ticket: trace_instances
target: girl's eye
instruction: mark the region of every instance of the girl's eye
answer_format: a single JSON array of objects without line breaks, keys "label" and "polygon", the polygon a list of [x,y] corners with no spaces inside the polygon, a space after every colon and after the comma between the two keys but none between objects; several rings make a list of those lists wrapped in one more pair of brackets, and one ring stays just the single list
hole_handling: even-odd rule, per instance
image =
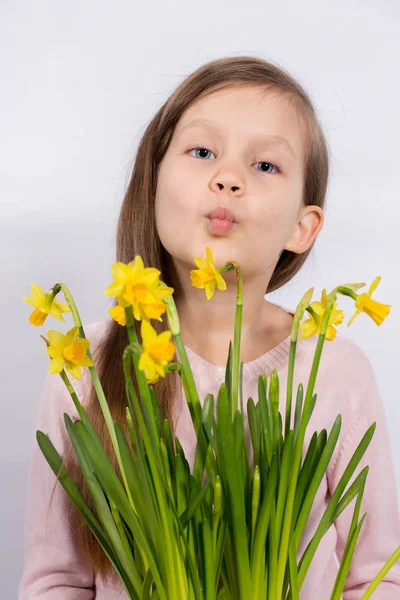
[{"label": "girl's eye", "polygon": [[[259,161],[261,162],[255,164],[266,165],[275,168],[276,172],[280,172],[280,168],[276,165],[270,162],[266,161]],[[189,150],[189,152],[195,151],[205,151],[206,154],[210,152],[213,153],[206,148],[199,145],[198,145]],[[260,169],[264,173],[270,174],[272,172],[269,170]],[[203,158],[207,158],[204,156],[200,157]]]}]

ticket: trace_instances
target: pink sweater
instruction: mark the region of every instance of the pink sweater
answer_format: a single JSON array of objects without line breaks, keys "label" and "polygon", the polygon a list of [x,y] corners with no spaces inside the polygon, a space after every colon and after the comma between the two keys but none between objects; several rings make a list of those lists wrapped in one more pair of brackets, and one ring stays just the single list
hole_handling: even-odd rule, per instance
[{"label": "pink sweater", "polygon": [[[303,457],[314,432],[326,428],[328,436],[337,414],[342,414],[342,426],[336,448],[327,472],[319,487],[297,555],[299,561],[315,530],[347,464],[368,427],[376,420],[377,424],[373,438],[349,485],[365,465],[370,465],[360,513],[368,512],[363,524],[342,598],[346,600],[358,600],[389,557],[400,543],[400,521],[395,477],[385,414],[371,364],[365,353],[355,342],[338,333],[334,341],[325,342],[315,386],[317,402],[306,432]],[[27,499],[24,567],[19,589],[18,600],[115,600],[127,599],[123,587],[104,586],[76,542],[67,518],[70,501],[60,484],[56,488],[54,507],[46,524],[46,511],[55,477],[40,450],[34,436]],[[304,581],[300,595],[301,600],[329,600],[338,568],[335,553],[341,558],[350,526],[355,499],[323,537]],[[38,411],[35,430],[39,429],[48,434],[61,456],[69,444],[63,418],[64,411],[75,421],[79,417],[60,376],[47,374]],[[259,374],[266,373],[268,379],[273,368],[277,369],[280,382],[280,412],[285,415],[287,373],[290,342],[289,337],[276,347],[254,360],[243,365],[243,398],[257,399],[257,383]],[[210,363],[186,347],[201,401],[210,392],[216,399],[225,368]],[[317,338],[298,339],[294,378],[294,402],[299,382],[306,389]],[[182,391],[177,403],[177,434],[191,466],[194,458],[194,435],[190,416]],[[400,597],[400,560],[389,572],[372,597],[378,600],[394,600]],[[83,327],[93,351],[110,321],[106,320]],[[81,401],[85,404],[85,391],[90,380],[88,369],[84,369],[81,380],[71,379]]]}]

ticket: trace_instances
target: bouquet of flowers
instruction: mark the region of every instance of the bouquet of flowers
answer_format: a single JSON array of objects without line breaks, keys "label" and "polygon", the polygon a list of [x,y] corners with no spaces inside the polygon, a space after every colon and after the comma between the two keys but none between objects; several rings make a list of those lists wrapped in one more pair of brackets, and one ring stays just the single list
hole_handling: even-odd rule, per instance
[{"label": "bouquet of flowers", "polygon": [[[77,307],[67,285],[58,282],[47,294],[37,284],[31,284],[32,296],[22,298],[35,307],[28,320],[40,327],[49,315],[63,321],[62,313],[71,312],[75,325],[65,334],[50,329],[45,340],[50,372],[61,376],[81,419],[74,423],[65,412],[64,423],[96,509],[91,511],[48,436],[37,430],[37,441],[50,467],[102,547],[119,576],[131,600],[201,600],[243,600],[247,599],[296,600],[320,541],[348,504],[356,497],[351,527],[330,600],[340,599],[365,514],[358,518],[369,467],[365,467],[345,490],[374,434],[375,422],[366,431],[339,482],[315,532],[298,563],[296,554],[315,496],[335,448],[342,424],[339,413],[330,432],[315,432],[302,462],[302,450],[307,426],[317,400],[314,387],[324,342],[335,340],[336,328],[345,318],[336,302],[338,293],[354,299],[356,310],[348,325],[363,311],[380,326],[391,308],[370,298],[381,278],[377,276],[367,293],[356,294],[365,283],[342,284],[327,294],[324,288],[320,301],[311,302],[314,288],[307,290],[296,308],[291,335],[285,416],[279,412],[279,376],[274,368],[268,381],[265,374],[258,377],[258,401],[248,398],[247,411],[253,461],[246,447],[240,351],[242,304],[242,282],[239,264],[229,260],[223,268],[215,268],[211,248],[206,247],[206,258],[194,258],[195,268],[190,274],[192,285],[203,290],[210,301],[216,289],[227,289],[222,273],[235,268],[237,284],[234,340],[230,342],[225,374],[216,399],[209,393],[201,404],[181,336],[179,320],[173,297],[173,290],[159,279],[160,270],[145,267],[139,254],[128,264],[118,262],[111,265],[114,281],[104,292],[119,302],[109,313],[127,332],[127,345],[121,357],[126,384],[126,417],[130,440],[113,420],[89,348]],[[172,435],[169,420],[162,421],[153,383],[175,369],[181,378],[196,437],[196,450],[192,473],[178,438]],[[66,372],[80,380],[82,367],[88,367],[123,478],[118,477]],[[302,338],[319,335],[305,396],[302,383],[298,386],[291,429],[294,364],[299,330]],[[400,556],[398,546],[361,598],[368,599]],[[150,322],[167,313],[169,329],[158,335]],[[133,320],[141,321],[142,344],[138,342]],[[62,291],[67,304],[57,301],[58,292]],[[133,384],[132,365],[139,391],[137,395]],[[171,362],[177,349],[181,362]],[[302,322],[306,310],[309,318]]]}]

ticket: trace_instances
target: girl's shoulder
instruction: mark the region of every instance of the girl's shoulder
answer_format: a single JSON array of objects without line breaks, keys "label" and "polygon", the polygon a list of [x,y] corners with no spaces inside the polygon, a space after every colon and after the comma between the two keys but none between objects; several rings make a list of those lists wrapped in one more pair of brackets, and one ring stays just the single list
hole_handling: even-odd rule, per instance
[{"label": "girl's shoulder", "polygon": [[[312,430],[321,428],[322,424],[330,430],[337,415],[341,413],[342,421],[341,436],[345,437],[353,428],[361,413],[368,422],[372,422],[374,417],[381,409],[382,403],[373,366],[366,350],[358,343],[344,334],[337,333],[333,341],[325,341],[323,347],[314,388],[314,392],[317,396],[317,400],[310,424]],[[301,340],[305,359],[302,363],[303,369],[300,377],[306,391],[318,338],[309,338]]]},{"label": "girl's shoulder", "polygon": [[[331,379],[332,377],[337,382],[342,381],[349,385],[353,382],[360,383],[360,375],[364,377],[374,375],[373,367],[367,351],[362,348],[360,344],[344,334],[338,332],[332,341],[325,341],[322,350],[318,372],[320,377]],[[306,358],[307,368],[311,367],[319,337],[315,336],[313,338],[299,339],[299,345],[301,349],[302,356]]]}]

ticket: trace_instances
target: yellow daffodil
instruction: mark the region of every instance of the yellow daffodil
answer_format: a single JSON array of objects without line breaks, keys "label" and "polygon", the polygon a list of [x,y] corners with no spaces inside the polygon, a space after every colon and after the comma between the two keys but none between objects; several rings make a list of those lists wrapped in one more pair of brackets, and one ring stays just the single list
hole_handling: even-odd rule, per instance
[{"label": "yellow daffodil", "polygon": [[134,260],[127,264],[120,262],[112,264],[112,272],[115,282],[109,285],[103,294],[118,298],[118,305],[109,310],[110,316],[121,325],[126,325],[125,313],[123,309],[128,306],[132,306],[134,318],[139,321],[143,319],[156,319],[161,321],[161,315],[165,313],[166,307],[162,299],[174,292],[174,289],[170,287],[160,286],[159,281],[160,270],[153,268],[145,268],[142,259],[138,254]]},{"label": "yellow daffodil", "polygon": [[33,297],[25,296],[22,299],[36,309],[29,315],[29,322],[36,326],[42,326],[48,315],[52,316],[55,318],[64,322],[65,321],[61,314],[62,313],[70,312],[68,305],[58,302],[55,296],[53,298],[51,292],[45,293],[40,286],[32,282],[30,286]]},{"label": "yellow daffodil", "polygon": [[156,383],[160,376],[165,377],[165,368],[169,362],[173,359],[175,352],[175,344],[171,341],[172,331],[163,331],[159,336],[148,320],[142,320],[141,327],[141,331],[143,351],[140,357],[138,366],[140,370],[145,371],[146,379],[149,384]]},{"label": "yellow daffodil", "polygon": [[[312,314],[311,316],[299,326],[299,330],[303,333],[298,337],[303,338],[308,338],[321,333],[322,318],[325,310],[327,298],[326,289],[323,289],[321,299],[321,301],[317,301],[310,304],[311,307],[315,312],[317,316],[317,321]],[[332,341],[336,336],[337,332],[333,325],[338,325],[342,323],[344,318],[344,314],[342,310],[336,310],[337,304],[336,302],[331,313],[325,339],[327,341]]]},{"label": "yellow daffodil", "polygon": [[54,330],[49,330],[47,335],[50,344],[46,349],[47,354],[51,357],[49,368],[49,372],[53,374],[60,373],[64,368],[74,377],[80,381],[81,375],[81,367],[86,367],[93,366],[93,361],[86,354],[86,350],[90,345],[90,341],[84,338],[78,338],[79,332],[78,326],[75,326],[65,334]]},{"label": "yellow daffodil", "polygon": [[211,248],[207,246],[206,249],[206,259],[199,257],[194,258],[194,262],[198,268],[197,270],[193,270],[190,272],[190,276],[193,287],[201,289],[205,289],[207,300],[211,299],[214,293],[216,287],[223,292],[226,288],[226,283],[219,271],[215,268],[213,256]]},{"label": "yellow daffodil", "polygon": [[364,312],[373,319],[379,327],[390,312],[391,305],[383,304],[371,299],[372,294],[379,284],[381,280],[381,276],[377,276],[372,283],[368,292],[369,293],[358,294],[355,304],[357,310],[350,320],[347,326],[349,327],[357,316],[362,312]]},{"label": "yellow daffodil", "polygon": [[108,310],[108,311],[110,315],[116,322],[122,326],[126,326],[126,318],[124,308],[118,304],[114,307]]}]

